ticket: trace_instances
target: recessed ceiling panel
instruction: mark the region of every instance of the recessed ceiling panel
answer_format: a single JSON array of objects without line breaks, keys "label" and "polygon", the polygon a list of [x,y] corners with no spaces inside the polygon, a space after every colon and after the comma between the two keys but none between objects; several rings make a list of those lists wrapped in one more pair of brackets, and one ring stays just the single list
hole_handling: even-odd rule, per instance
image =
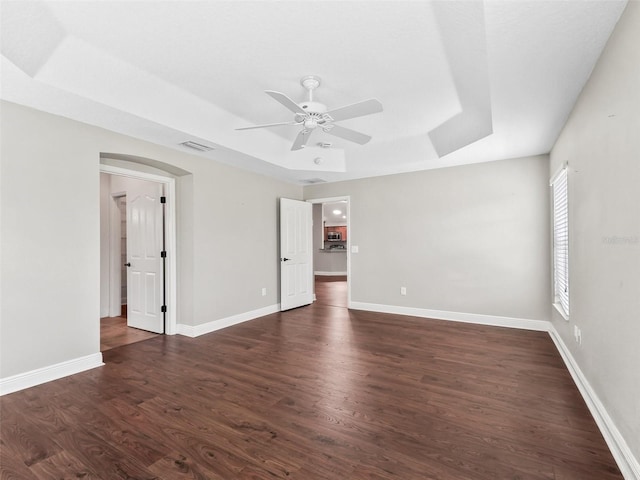
[{"label": "recessed ceiling panel", "polygon": [[331,109],[374,97],[385,107],[382,113],[340,122],[342,126],[368,134],[374,139],[362,146],[319,132],[313,142],[331,142],[336,153],[327,154],[325,178],[331,181],[545,153],[549,151],[624,8],[626,0],[437,2],[393,1],[298,1],[276,2],[220,1],[139,1],[124,2],[108,1],[27,1],[2,3],[2,98],[179,149],[179,143],[190,139],[217,146],[215,151],[200,154],[205,162],[212,159],[292,181],[315,177],[307,168],[314,152],[290,152],[297,128],[278,127],[270,131],[234,131],[241,126],[290,120],[290,112],[264,93],[266,89],[282,92],[299,102],[306,97],[299,78],[317,74],[323,81],[314,96]]}]

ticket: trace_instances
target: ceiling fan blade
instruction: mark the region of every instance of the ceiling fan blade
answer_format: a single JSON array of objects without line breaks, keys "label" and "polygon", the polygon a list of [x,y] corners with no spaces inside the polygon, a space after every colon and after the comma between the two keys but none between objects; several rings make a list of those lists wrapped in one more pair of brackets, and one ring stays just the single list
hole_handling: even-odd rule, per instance
[{"label": "ceiling fan blade", "polygon": [[302,123],[300,122],[281,122],[279,123],[265,124],[246,127],[237,128],[234,130],[246,130],[253,129],[270,127],[286,125],[299,125]]},{"label": "ceiling fan blade", "polygon": [[265,92],[277,101],[294,113],[298,113],[303,115],[307,112],[303,109],[290,98],[284,94],[276,91],[267,90]]},{"label": "ceiling fan blade", "polygon": [[367,143],[373,138],[370,136],[338,125],[333,124],[330,128],[324,129],[325,132],[330,134],[362,145]]},{"label": "ceiling fan blade", "polygon": [[370,99],[364,101],[338,108],[327,112],[328,115],[335,121],[339,121],[372,114],[382,112],[383,108],[382,104],[376,99]]},{"label": "ceiling fan blade", "polygon": [[299,150],[305,147],[306,144],[311,135],[314,130],[302,129],[296,138],[291,148],[292,151]]}]

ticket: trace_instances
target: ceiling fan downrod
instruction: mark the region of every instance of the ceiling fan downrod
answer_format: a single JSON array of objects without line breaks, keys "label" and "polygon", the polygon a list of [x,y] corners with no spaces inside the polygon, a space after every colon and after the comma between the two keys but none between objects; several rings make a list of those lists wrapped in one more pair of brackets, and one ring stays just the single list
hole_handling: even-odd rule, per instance
[{"label": "ceiling fan downrod", "polygon": [[313,75],[307,75],[300,80],[301,85],[308,90],[309,102],[313,102],[313,91],[320,86],[320,77]]}]

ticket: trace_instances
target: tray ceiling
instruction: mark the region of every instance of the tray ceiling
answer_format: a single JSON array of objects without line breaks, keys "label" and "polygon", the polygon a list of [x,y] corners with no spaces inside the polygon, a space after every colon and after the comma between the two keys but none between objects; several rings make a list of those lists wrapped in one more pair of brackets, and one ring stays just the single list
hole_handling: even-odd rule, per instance
[{"label": "tray ceiling", "polygon": [[[177,149],[187,140],[215,147],[213,151],[190,153],[298,183],[310,178],[334,181],[548,153],[627,2],[622,0],[584,1],[486,1],[459,2],[283,1],[263,2],[117,1],[2,1],[2,98]],[[265,94],[263,90],[277,90],[300,102],[306,98],[299,78],[313,73],[323,80],[313,96],[331,109],[375,97],[384,105],[383,113],[341,122],[343,126],[371,135],[374,140],[362,146],[319,132],[303,151],[289,151],[299,127],[284,126],[266,130],[235,131],[239,127],[292,120],[290,112]],[[320,142],[331,142],[331,148],[318,147]]]}]

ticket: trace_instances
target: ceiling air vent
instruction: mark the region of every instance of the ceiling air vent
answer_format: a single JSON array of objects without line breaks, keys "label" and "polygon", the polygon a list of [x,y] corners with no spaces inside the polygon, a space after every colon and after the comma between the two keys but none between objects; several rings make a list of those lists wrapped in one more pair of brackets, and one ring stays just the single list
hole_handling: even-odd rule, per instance
[{"label": "ceiling air vent", "polygon": [[310,184],[326,183],[326,180],[325,180],[318,178],[312,178],[310,179],[305,179],[301,180],[301,183],[307,184],[312,185]]},{"label": "ceiling air vent", "polygon": [[186,141],[179,144],[181,145],[188,148],[203,152],[207,152],[215,149],[215,147],[204,145],[196,142],[190,141]]}]

